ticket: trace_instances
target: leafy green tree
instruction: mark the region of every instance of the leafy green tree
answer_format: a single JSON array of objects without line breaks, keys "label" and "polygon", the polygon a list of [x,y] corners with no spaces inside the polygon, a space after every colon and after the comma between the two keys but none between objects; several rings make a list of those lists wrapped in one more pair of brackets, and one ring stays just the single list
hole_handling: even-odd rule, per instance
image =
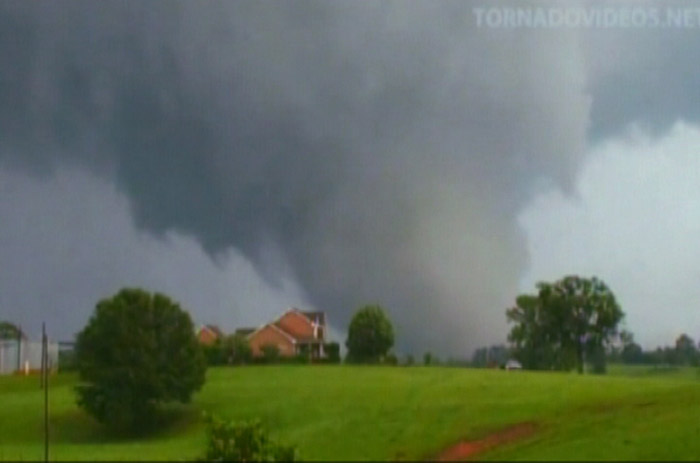
[{"label": "leafy green tree", "polygon": [[595,344],[588,344],[586,347],[586,354],[590,363],[591,367],[591,371],[596,374],[604,374],[607,370],[605,349],[604,346]]},{"label": "leafy green tree", "polygon": [[21,335],[21,331],[20,331],[19,327],[14,324],[7,321],[0,321],[0,340],[14,340],[18,339]]},{"label": "leafy green tree", "polygon": [[617,333],[617,326],[624,315],[612,292],[605,283],[595,277],[588,279],[575,276],[568,276],[553,283],[538,283],[538,295],[523,295],[516,298],[516,306],[506,312],[508,321],[515,324],[509,335],[509,340],[515,344],[516,357],[525,365],[537,368],[570,369],[575,367],[582,374],[586,355],[592,358],[595,368],[600,370],[600,362],[604,360],[604,349]]},{"label": "leafy green tree", "polygon": [[425,366],[429,366],[432,362],[433,364],[433,354],[429,352],[425,352],[423,356],[423,363]]},{"label": "leafy green tree", "polygon": [[151,294],[140,289],[126,288],[110,298],[99,301],[86,327],[78,334],[75,351],[80,383],[77,387],[78,404],[99,421],[114,427],[135,432],[143,431],[157,420],[159,407],[163,403],[176,401],[185,403],[204,385],[206,365],[202,349],[195,335],[191,318],[178,304],[162,294]]},{"label": "leafy green tree", "polygon": [[235,334],[226,337],[223,342],[223,357],[226,362],[230,364],[249,364],[252,360],[252,350],[246,336],[239,334]]},{"label": "leafy green tree", "polygon": [[675,347],[677,363],[685,365],[696,365],[697,361],[698,353],[695,346],[695,341],[686,334],[681,334],[676,340]]},{"label": "leafy green tree", "polygon": [[346,344],[349,360],[357,362],[366,363],[379,362],[382,357],[386,355],[394,343],[394,332],[392,324],[381,307],[374,305],[370,305],[362,308],[356,312],[350,324]]},{"label": "leafy green tree", "polygon": [[[561,355],[557,355],[557,348],[551,335],[547,332],[550,328],[545,324],[543,309],[538,296],[525,294],[516,297],[516,305],[507,311],[507,320],[514,324],[507,339],[514,344],[514,356],[525,368],[536,370],[562,368],[562,360]],[[486,349],[484,349],[484,360],[486,357]]]},{"label": "leafy green tree", "polygon": [[642,347],[636,343],[631,343],[623,347],[621,355],[621,359],[623,363],[632,364],[637,364],[644,363],[645,357]]},{"label": "leafy green tree", "polygon": [[664,348],[658,347],[652,351],[647,352],[647,360],[649,364],[659,365],[665,363],[666,356],[664,353]]},{"label": "leafy green tree", "polygon": [[675,365],[679,363],[678,355],[678,351],[674,348],[666,346],[661,349],[661,355],[662,363],[668,365]]},{"label": "leafy green tree", "polygon": [[621,331],[620,337],[622,344],[622,349],[620,354],[620,358],[623,363],[632,364],[640,364],[645,362],[645,355],[640,345],[635,342],[633,334],[628,331]]}]

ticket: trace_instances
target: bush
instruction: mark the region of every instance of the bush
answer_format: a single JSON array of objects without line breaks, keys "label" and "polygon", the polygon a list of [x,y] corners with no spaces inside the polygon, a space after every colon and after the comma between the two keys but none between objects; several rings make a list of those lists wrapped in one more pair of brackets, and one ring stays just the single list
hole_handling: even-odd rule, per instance
[{"label": "bush", "polygon": [[433,363],[434,363],[434,358],[431,352],[425,352],[423,358],[423,364],[427,366]]},{"label": "bush", "polygon": [[223,365],[226,361],[224,354],[222,342],[217,339],[213,344],[209,345],[203,345],[202,348],[207,364],[211,366]]},{"label": "bush", "polygon": [[227,337],[226,337],[223,343],[223,352],[222,356],[225,361],[230,364],[247,364],[252,362],[252,351],[248,341],[245,336],[239,335],[232,335]]},{"label": "bush", "polygon": [[298,365],[309,364],[309,359],[305,357],[299,355],[289,356],[290,357],[280,356],[267,358],[263,356],[254,357],[251,361],[252,364],[257,365],[268,365],[272,364],[277,365]]},{"label": "bush", "polygon": [[78,405],[101,422],[123,430],[142,431],[149,425],[155,424],[159,407],[162,403],[175,401],[187,403],[194,392],[204,385],[206,363],[201,347],[196,337],[190,316],[166,296],[159,294],[154,295],[139,289],[123,289],[113,297],[99,302],[86,327],[78,334],[75,351],[76,363],[81,383],[76,387]]},{"label": "bush", "polygon": [[212,345],[204,345],[203,349],[207,364],[211,366],[231,364],[244,364],[251,363],[252,359],[252,351],[246,337],[239,335],[231,335],[221,339],[217,339]]},{"label": "bush", "polygon": [[281,445],[271,440],[259,421],[236,423],[225,421],[215,417],[207,417],[208,427],[208,444],[204,460],[209,461],[233,461],[256,462],[281,461],[298,461],[296,447]]},{"label": "bush", "polygon": [[264,363],[276,363],[279,359],[280,355],[280,351],[278,346],[271,344],[267,344],[263,346],[262,345],[261,350],[263,355],[263,359]]},{"label": "bush", "polygon": [[299,351],[297,355],[297,359],[298,359],[300,363],[311,363],[312,358],[311,357],[311,346],[307,344],[303,344],[299,346]]},{"label": "bush", "polygon": [[395,354],[391,353],[388,353],[384,358],[384,362],[385,364],[394,366],[398,365],[398,358]]},{"label": "bush", "polygon": [[413,355],[409,354],[406,357],[405,361],[405,365],[407,366],[411,366],[415,364],[415,360]]},{"label": "bush", "polygon": [[332,342],[324,344],[324,350],[327,356],[327,363],[340,363],[341,358],[340,357],[340,345],[336,342]]}]

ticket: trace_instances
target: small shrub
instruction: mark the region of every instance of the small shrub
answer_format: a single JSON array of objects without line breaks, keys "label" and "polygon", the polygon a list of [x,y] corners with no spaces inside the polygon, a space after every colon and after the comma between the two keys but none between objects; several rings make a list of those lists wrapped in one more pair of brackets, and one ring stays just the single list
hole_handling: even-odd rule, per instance
[{"label": "small shrub", "polygon": [[341,358],[340,357],[340,347],[339,343],[335,342],[332,342],[324,344],[324,350],[327,356],[327,363],[340,363]]},{"label": "small shrub", "polygon": [[284,461],[298,461],[296,447],[282,445],[271,440],[267,432],[258,421],[234,423],[214,417],[206,416],[208,424],[208,442],[204,461],[232,461],[255,462]]},{"label": "small shrub", "polygon": [[386,355],[384,359],[384,363],[388,365],[394,366],[398,364],[398,359],[396,355],[392,353],[390,353]]},{"label": "small shrub", "polygon": [[261,350],[263,354],[263,359],[265,363],[275,363],[279,360],[280,352],[279,348],[275,345],[271,344],[268,344],[261,347]]},{"label": "small shrub", "polygon": [[297,356],[298,359],[300,363],[311,363],[311,349],[310,345],[306,344],[304,344],[299,346],[299,352]]},{"label": "small shrub", "polygon": [[247,364],[252,362],[252,351],[248,341],[245,336],[233,334],[225,338],[222,348],[223,352],[223,359],[229,364],[236,364],[240,365]]},{"label": "small shrub", "polygon": [[434,363],[434,359],[432,353],[428,352],[426,352],[423,357],[423,364],[427,366],[433,363]]},{"label": "small shrub", "polygon": [[225,363],[222,349],[222,345],[221,341],[217,339],[217,341],[210,345],[203,345],[202,348],[204,355],[206,359],[207,365],[211,366],[215,366],[222,365]]}]

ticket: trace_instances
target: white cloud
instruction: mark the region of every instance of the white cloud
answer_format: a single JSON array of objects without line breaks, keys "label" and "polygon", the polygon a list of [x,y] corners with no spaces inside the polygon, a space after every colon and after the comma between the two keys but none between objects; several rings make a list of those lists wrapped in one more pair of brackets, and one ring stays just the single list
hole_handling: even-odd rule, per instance
[{"label": "white cloud", "polygon": [[606,281],[616,294],[627,316],[626,324],[646,348],[672,343],[680,333],[685,332],[697,340],[700,335],[700,128],[679,121],[662,138],[652,139],[637,129],[593,148],[579,175],[574,197],[566,197],[556,190],[543,191],[520,213],[519,222],[527,234],[531,267],[521,282],[521,291],[531,291],[536,281],[556,279],[566,274],[595,275]]}]

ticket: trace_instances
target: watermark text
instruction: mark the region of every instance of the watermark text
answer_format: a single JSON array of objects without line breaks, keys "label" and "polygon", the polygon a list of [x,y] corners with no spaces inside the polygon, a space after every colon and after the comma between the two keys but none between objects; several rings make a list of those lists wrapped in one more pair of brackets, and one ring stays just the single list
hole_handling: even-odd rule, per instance
[{"label": "watermark text", "polygon": [[663,8],[647,7],[586,8],[582,7],[475,7],[473,13],[477,27],[484,28],[541,28],[546,29],[569,28],[598,28],[602,29],[619,28],[628,29],[660,28],[700,29],[700,7],[694,8],[667,7]]}]

